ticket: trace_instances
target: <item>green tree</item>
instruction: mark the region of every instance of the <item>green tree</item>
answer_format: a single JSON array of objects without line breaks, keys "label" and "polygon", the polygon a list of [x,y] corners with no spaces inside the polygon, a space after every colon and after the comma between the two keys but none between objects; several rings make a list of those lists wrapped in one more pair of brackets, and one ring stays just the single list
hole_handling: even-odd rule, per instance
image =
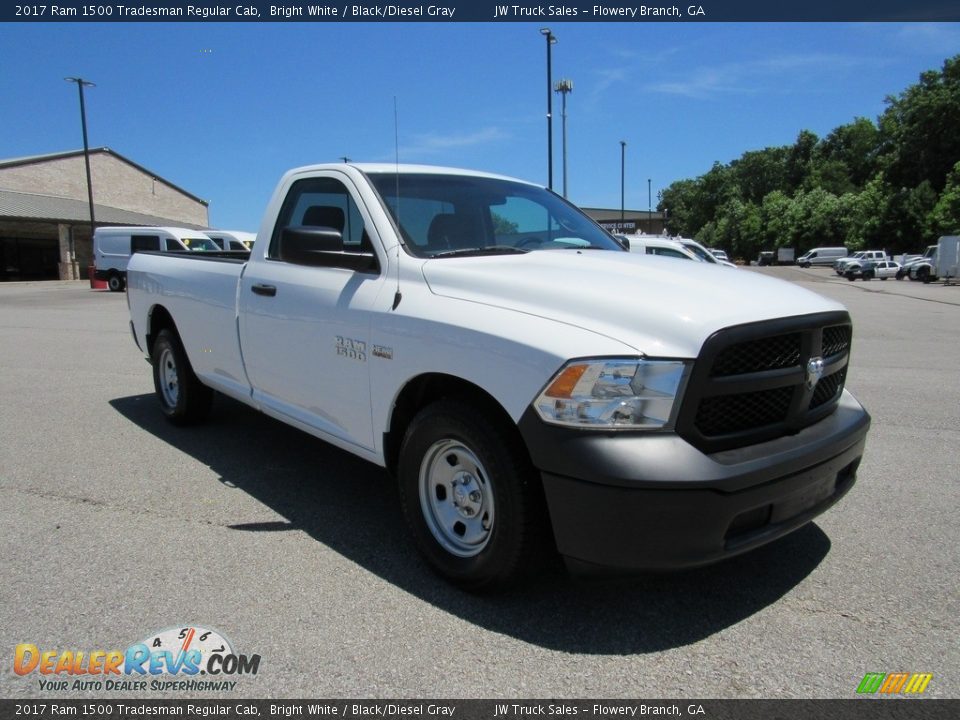
[{"label": "green tree", "polygon": [[763,203],[760,207],[760,228],[762,235],[759,250],[772,250],[779,247],[792,247],[792,242],[789,220],[793,199],[781,190],[775,190],[763,197]]},{"label": "green tree", "polygon": [[795,143],[787,151],[785,161],[785,188],[789,193],[802,187],[811,170],[811,165],[818,142],[818,138],[816,134],[808,130],[802,130],[799,134]]},{"label": "green tree", "polygon": [[697,180],[686,179],[674,182],[670,186],[663,190],[657,206],[658,212],[666,212],[667,216],[666,223],[667,230],[672,234],[693,237],[700,226],[693,227],[694,208],[697,203],[696,194]]},{"label": "green tree", "polygon": [[960,234],[960,160],[954,166],[947,178],[946,185],[943,192],[939,197],[934,207],[928,215],[925,225],[927,242],[931,242],[942,235],[953,235]]},{"label": "green tree", "polygon": [[897,96],[887,98],[888,107],[879,120],[887,178],[894,188],[916,188],[926,180],[937,193],[944,189],[947,176],[960,159],[960,54],[945,61],[941,71],[930,70],[921,74],[919,83],[911,86]]},{"label": "green tree", "polygon": [[738,188],[743,200],[760,205],[766,195],[774,191],[783,190],[785,186],[787,147],[773,147],[758,151],[749,151],[730,164],[733,181]]},{"label": "green tree", "polygon": [[846,181],[850,184],[849,190],[860,190],[877,172],[881,140],[879,128],[867,118],[859,117],[851,123],[840,126],[829,133],[818,146],[816,153],[820,162],[824,164],[831,164],[844,168]]}]

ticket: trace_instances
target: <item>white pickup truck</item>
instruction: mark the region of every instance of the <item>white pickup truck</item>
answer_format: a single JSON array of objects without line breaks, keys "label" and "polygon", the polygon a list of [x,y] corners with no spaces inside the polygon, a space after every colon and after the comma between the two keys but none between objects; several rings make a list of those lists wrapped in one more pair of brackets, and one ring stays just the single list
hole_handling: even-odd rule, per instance
[{"label": "white pickup truck", "polygon": [[160,409],[176,424],[202,420],[216,390],[389,470],[398,478],[402,507],[415,543],[439,574],[468,589],[489,589],[515,581],[554,545],[572,569],[664,569],[702,565],[757,547],[802,526],[841,498],[853,485],[871,420],[844,387],[853,334],[844,307],[789,283],[715,266],[630,254],[574,206],[540,186],[484,173],[419,166],[332,164],[293,169],[283,177],[271,199],[249,260],[203,254],[135,254],[127,271],[133,339],[151,361]]}]

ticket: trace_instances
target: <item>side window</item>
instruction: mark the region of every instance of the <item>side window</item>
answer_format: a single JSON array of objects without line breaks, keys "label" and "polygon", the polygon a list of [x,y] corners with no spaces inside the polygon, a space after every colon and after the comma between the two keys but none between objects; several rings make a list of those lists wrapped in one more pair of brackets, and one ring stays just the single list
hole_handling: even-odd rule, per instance
[{"label": "side window", "polygon": [[160,251],[160,240],[159,236],[140,235],[133,235],[131,238],[131,254],[141,251]]},{"label": "side window", "polygon": [[648,252],[652,251],[652,254],[669,257],[684,259],[689,259],[686,255],[676,250],[669,248],[649,248]]},{"label": "side window", "polygon": [[362,216],[352,196],[342,182],[333,178],[311,178],[298,181],[292,186],[281,209],[268,252],[268,258],[278,259],[279,237],[283,228],[305,226],[333,228],[343,234],[344,250],[358,252],[370,249]]},{"label": "side window", "polygon": [[183,251],[183,247],[175,240],[171,238],[167,238],[165,241],[166,252],[179,252]]}]

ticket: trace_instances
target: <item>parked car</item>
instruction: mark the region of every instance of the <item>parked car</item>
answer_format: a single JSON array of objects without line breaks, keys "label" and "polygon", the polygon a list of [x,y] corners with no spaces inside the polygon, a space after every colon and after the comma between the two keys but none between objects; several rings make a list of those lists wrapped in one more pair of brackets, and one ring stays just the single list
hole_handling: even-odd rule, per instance
[{"label": "parked car", "polygon": [[922,255],[915,255],[905,256],[901,264],[901,269],[897,276],[897,280],[901,280],[905,277],[909,277],[912,279],[917,279],[913,272],[916,267],[921,264],[928,263],[927,271],[928,273],[932,262],[936,255],[937,245],[929,245]]},{"label": "parked car", "polygon": [[957,277],[960,270],[958,259],[960,259],[960,236],[940,236],[937,245],[929,246],[923,259],[912,265],[909,271],[911,280],[919,280],[925,283],[940,279],[947,281]]},{"label": "parked car", "polygon": [[629,242],[629,248],[630,252],[691,260],[701,262],[700,258],[682,245],[676,241],[660,237],[639,236],[626,238]]},{"label": "parked car", "polygon": [[870,280],[876,278],[886,280],[891,277],[896,277],[900,269],[900,265],[893,261],[881,261],[869,260],[867,261],[850,263],[847,267],[845,274],[848,280],[853,281],[858,277],[864,280]]},{"label": "parked car", "polygon": [[775,253],[771,251],[761,251],[758,256],[757,263],[758,266],[768,266],[773,265],[775,257]]},{"label": "parked car", "polygon": [[711,247],[710,251],[717,259],[722,261],[729,262],[729,258],[727,254],[724,250],[720,249],[712,249]]},{"label": "parked car", "polygon": [[796,260],[797,264],[802,268],[808,268],[814,265],[831,265],[837,260],[848,256],[848,251],[846,247],[818,247],[810,250]]},{"label": "parked car", "polygon": [[93,243],[94,279],[106,281],[109,291],[118,292],[125,288],[127,267],[131,254],[142,251],[167,252],[214,251],[219,249],[210,238],[200,231],[184,228],[168,227],[117,226],[119,227],[97,227],[94,233]]},{"label": "parked car", "polygon": [[852,263],[874,260],[880,261],[889,259],[884,250],[866,250],[855,252],[852,256],[838,259],[833,263],[833,267],[837,275],[844,276],[848,265]]},{"label": "parked car", "polygon": [[674,237],[673,239],[704,262],[712,264],[717,264],[734,268],[737,266],[727,260],[722,260],[714,256],[711,251],[695,240],[681,237]]},{"label": "parked car", "polygon": [[211,238],[222,250],[227,251],[249,252],[252,248],[256,237],[255,233],[240,231],[216,230],[209,229],[204,231],[204,234]]},{"label": "parked car", "polygon": [[[545,188],[497,175],[442,167],[347,164],[302,167],[286,173],[272,196],[250,259],[215,253],[138,253],[130,260],[128,297],[133,339],[151,363],[159,410],[174,424],[198,423],[206,416],[215,390],[389,470],[398,482],[395,500],[425,561],[450,582],[475,590],[500,587],[521,579],[555,549],[573,569],[651,570],[700,566],[745,552],[799,529],[840,500],[854,485],[871,420],[845,386],[853,332],[850,315],[842,305],[790,283],[752,273],[729,273],[698,263],[655,261],[628,253],[580,210]],[[200,511],[187,500],[183,509],[188,521]]]}]

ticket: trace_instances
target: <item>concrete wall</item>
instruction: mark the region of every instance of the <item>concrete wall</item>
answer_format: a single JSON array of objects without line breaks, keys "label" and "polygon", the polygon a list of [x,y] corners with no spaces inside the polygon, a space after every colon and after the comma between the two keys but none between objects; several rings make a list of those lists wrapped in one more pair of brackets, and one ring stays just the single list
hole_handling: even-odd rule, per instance
[{"label": "concrete wall", "polygon": [[[91,154],[91,171],[95,203],[156,216],[181,220],[186,223],[208,226],[208,207],[109,153],[95,152]],[[0,168],[0,187],[12,190],[62,196],[87,201],[87,191],[84,158],[80,155],[44,160],[31,164]]]}]

